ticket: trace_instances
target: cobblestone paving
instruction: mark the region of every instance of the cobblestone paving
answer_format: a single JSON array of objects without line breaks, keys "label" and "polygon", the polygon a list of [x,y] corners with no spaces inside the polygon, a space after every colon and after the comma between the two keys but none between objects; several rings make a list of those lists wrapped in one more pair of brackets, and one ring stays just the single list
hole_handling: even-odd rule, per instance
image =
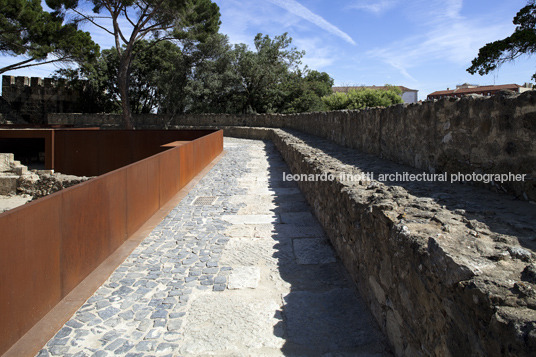
[{"label": "cobblestone paving", "polygon": [[281,180],[288,169],[273,145],[268,142],[225,138],[226,155],[172,211],[46,345],[37,356],[209,356],[306,356],[325,355],[334,356],[389,355],[385,340],[362,301],[357,296],[350,281],[305,201],[294,183]]}]

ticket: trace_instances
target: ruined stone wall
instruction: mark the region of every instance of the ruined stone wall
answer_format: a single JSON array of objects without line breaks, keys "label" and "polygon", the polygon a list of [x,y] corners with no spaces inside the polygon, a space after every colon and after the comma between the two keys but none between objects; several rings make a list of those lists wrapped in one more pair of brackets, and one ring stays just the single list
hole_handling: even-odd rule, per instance
[{"label": "ruined stone wall", "polygon": [[[379,324],[388,337],[396,354],[402,356],[531,356],[536,349],[536,240],[536,211],[533,204],[467,185],[411,182],[393,184],[374,181],[346,182],[336,179],[332,181],[300,181],[299,185]],[[498,162],[534,175],[536,96],[531,93],[511,98],[447,100],[422,104],[351,112],[318,113],[295,115],[218,116],[214,115],[187,116],[176,119],[153,116],[137,117],[137,125],[144,127],[223,127],[227,136],[273,140],[294,174],[330,174],[370,172],[389,173],[412,170],[393,161],[438,172],[438,153],[444,153],[447,162],[492,172],[499,169]],[[84,116],[83,125],[110,127],[118,124],[120,117]],[[55,123],[81,125],[76,115],[55,116]],[[272,128],[298,128],[299,132]]]},{"label": "ruined stone wall", "polygon": [[438,183],[425,184],[408,182],[395,185],[374,180],[351,182],[340,179],[340,174],[374,172],[377,178],[379,174],[412,169],[350,149],[346,149],[327,140],[293,131],[244,128],[233,128],[232,135],[252,138],[270,136],[294,174],[334,176],[334,180],[299,181],[298,184],[382,329],[387,334],[396,356],[532,356],[536,348],[536,271],[533,236],[536,232],[536,212],[528,202],[513,201],[506,196],[466,185]]},{"label": "ruined stone wall", "polygon": [[[182,127],[186,126],[220,128],[234,126],[289,128],[332,140],[336,143],[384,158],[431,172],[468,173],[488,173],[499,174],[508,173],[527,174],[524,182],[491,183],[493,190],[509,192],[525,200],[536,201],[536,92],[527,92],[519,95],[482,98],[443,99],[438,101],[352,111],[342,111],[285,115],[270,114],[248,115],[231,115],[211,114],[176,116],[141,115],[134,118],[135,126],[141,128]],[[121,117],[116,115],[82,114],[50,114],[49,124],[70,124],[83,127],[98,126],[111,128],[121,126]]]},{"label": "ruined stone wall", "polygon": [[9,109],[4,105],[0,108],[3,115],[3,119],[12,122],[19,122],[23,121],[35,124],[42,124],[46,123],[46,113],[64,113],[80,111],[80,96],[79,92],[66,86],[64,81],[56,81],[51,78],[26,77],[20,76],[3,76],[2,78],[2,102],[9,104]]}]

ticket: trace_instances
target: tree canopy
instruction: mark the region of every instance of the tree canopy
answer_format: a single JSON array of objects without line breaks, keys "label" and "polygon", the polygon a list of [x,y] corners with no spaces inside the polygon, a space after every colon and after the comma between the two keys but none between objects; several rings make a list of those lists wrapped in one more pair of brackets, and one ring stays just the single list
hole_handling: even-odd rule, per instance
[{"label": "tree canopy", "polygon": [[[466,70],[470,73],[484,75],[498,68],[501,64],[512,61],[522,55],[526,54],[530,55],[536,53],[536,0],[530,0],[527,5],[520,10],[514,18],[513,23],[517,25],[513,34],[501,40],[495,41],[487,44],[479,50],[478,56],[472,61],[472,65]],[[536,80],[536,73],[531,77]]]},{"label": "tree canopy", "polygon": [[[49,63],[66,62],[89,62],[99,55],[99,46],[92,41],[89,33],[78,30],[77,25],[73,23],[64,24],[64,16],[56,12],[49,13],[43,10],[40,0],[0,0],[0,52],[12,56],[23,56],[24,59],[16,63],[0,68],[0,73]],[[57,3],[64,3],[58,0]]]},{"label": "tree canopy", "polygon": [[[118,57],[117,86],[121,100],[122,114],[127,128],[132,128],[131,116],[130,81],[130,70],[134,59],[141,50],[147,50],[137,45],[141,40],[148,39],[154,44],[168,40],[179,40],[204,41],[212,34],[217,32],[220,24],[218,6],[209,0],[86,0],[47,0],[47,4],[58,13],[66,14],[71,13],[74,18],[74,22],[88,22],[99,28],[113,37]],[[106,19],[111,22],[111,27],[102,26],[101,21]],[[86,12],[87,5],[92,5],[91,13]]]},{"label": "tree canopy", "polygon": [[395,86],[386,85],[387,89],[373,89],[369,88],[353,89],[347,92],[337,92],[322,98],[324,102],[329,110],[360,109],[367,107],[386,107],[391,105],[403,103],[401,96],[401,89]]},{"label": "tree canopy", "polygon": [[[215,33],[201,42],[189,39],[183,40],[180,46],[168,41],[139,41],[136,48],[137,54],[131,64],[129,85],[128,89],[133,113],[157,112],[164,114],[201,113],[287,113],[325,110],[321,97],[330,93],[333,81],[328,74],[299,67],[302,52],[291,47],[291,40],[286,34],[273,38],[258,34],[255,39],[255,50],[251,50],[245,45],[231,45],[226,35]],[[60,70],[57,75],[67,78],[71,84],[84,91],[90,111],[118,111],[121,101],[120,90],[117,84],[119,55],[116,49],[103,50],[97,62],[83,65],[79,70]]]}]

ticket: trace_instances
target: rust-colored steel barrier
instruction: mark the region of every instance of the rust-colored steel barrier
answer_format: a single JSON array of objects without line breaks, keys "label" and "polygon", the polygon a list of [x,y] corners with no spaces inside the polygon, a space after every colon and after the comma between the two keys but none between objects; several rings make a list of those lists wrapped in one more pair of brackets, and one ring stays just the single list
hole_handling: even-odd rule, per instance
[{"label": "rust-colored steel barrier", "polygon": [[[88,175],[103,174],[93,179],[61,191],[10,211],[0,214],[0,355],[5,352],[64,297],[113,252],[163,205],[168,201],[223,150],[223,131],[197,131],[193,132],[169,131],[79,131],[57,130],[53,136],[56,144],[54,161],[56,170]],[[80,161],[86,157],[86,168]],[[111,168],[116,170],[102,174],[106,170]]]}]

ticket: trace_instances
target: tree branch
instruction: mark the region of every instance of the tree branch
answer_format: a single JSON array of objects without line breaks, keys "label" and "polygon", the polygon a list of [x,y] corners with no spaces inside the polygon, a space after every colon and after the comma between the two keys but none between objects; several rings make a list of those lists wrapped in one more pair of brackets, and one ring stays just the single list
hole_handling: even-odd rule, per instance
[{"label": "tree branch", "polygon": [[153,47],[158,43],[164,41],[171,40],[175,39],[174,38],[170,36],[168,37],[163,37],[156,40],[150,42],[150,43],[146,49],[149,49]]},{"label": "tree branch", "polygon": [[[156,3],[153,5],[153,9],[149,15],[146,18],[140,25],[139,28],[143,28],[154,16],[158,11],[160,8],[160,7],[163,2],[164,1],[159,1],[161,2]],[[149,4],[147,4],[147,6],[146,10],[149,8]],[[141,16],[140,19],[141,21]]]},{"label": "tree branch", "polygon": [[69,61],[68,56],[64,57],[52,60],[30,64],[25,64],[36,60],[35,58],[28,59],[15,64],[10,65],[2,68],[0,68],[0,73],[4,73],[10,70],[16,70],[40,65],[53,63],[58,62],[62,62]]},{"label": "tree branch", "polygon": [[90,22],[94,25],[100,28],[108,33],[112,35],[114,35],[112,32],[103,26],[100,25],[93,20],[93,18],[83,14],[75,9],[70,9],[86,20]]},{"label": "tree branch", "polygon": [[125,7],[123,10],[125,17],[130,24],[134,27],[136,26],[134,22],[132,21],[128,15],[127,10]]},{"label": "tree branch", "polygon": [[[148,32],[152,31],[167,30],[173,28],[173,26],[166,26],[168,27],[164,27],[154,28],[149,31],[143,30],[144,31],[139,31],[139,33],[136,39],[137,40],[139,40],[143,38],[147,35]],[[169,40],[174,39],[172,36],[168,36],[164,38]]]}]

